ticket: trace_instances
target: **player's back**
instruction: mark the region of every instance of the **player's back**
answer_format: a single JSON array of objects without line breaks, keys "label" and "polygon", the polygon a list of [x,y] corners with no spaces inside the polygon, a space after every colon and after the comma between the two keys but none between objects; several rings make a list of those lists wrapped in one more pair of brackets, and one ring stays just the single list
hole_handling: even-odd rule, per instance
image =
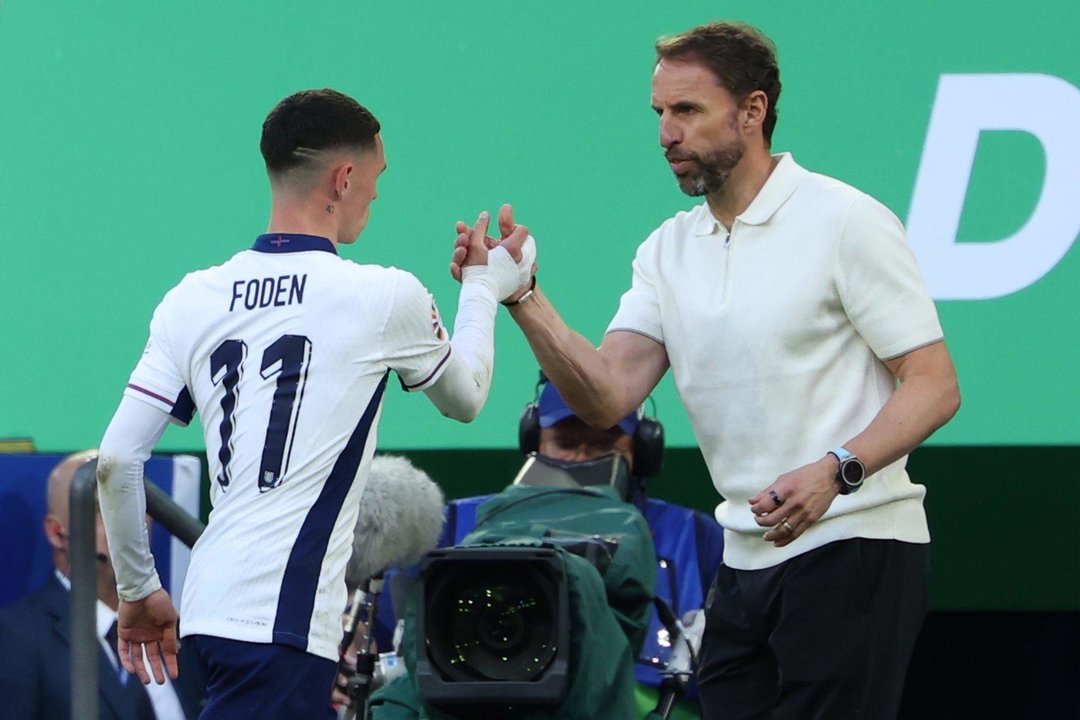
[{"label": "player's back", "polygon": [[[207,450],[213,507],[207,529],[194,550],[183,594],[181,612],[184,635],[205,634],[256,642],[280,642],[335,659],[345,592],[342,577],[349,556],[363,478],[375,446],[377,421],[389,369],[397,370],[406,384],[420,384],[437,371],[449,350],[441,325],[431,323],[430,297],[415,278],[402,271],[340,260],[326,239],[287,235],[262,236],[254,249],[241,252],[222,265],[188,275],[163,301],[155,314],[147,352],[173,368],[139,367],[131,379],[136,392],[168,392],[159,384],[146,388],[139,383],[175,373],[202,418]],[[182,390],[171,412],[186,421],[183,394]]]}]

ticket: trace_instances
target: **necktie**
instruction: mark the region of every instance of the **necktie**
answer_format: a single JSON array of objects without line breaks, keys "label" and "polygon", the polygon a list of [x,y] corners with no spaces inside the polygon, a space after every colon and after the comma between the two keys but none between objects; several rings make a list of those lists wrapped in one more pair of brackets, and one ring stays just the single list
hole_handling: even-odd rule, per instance
[{"label": "necktie", "polygon": [[146,689],[138,678],[129,675],[120,662],[117,653],[118,629],[118,622],[114,621],[105,637],[112,655],[117,661],[117,673],[124,695],[128,698],[135,709],[137,720],[156,720],[156,715]]}]

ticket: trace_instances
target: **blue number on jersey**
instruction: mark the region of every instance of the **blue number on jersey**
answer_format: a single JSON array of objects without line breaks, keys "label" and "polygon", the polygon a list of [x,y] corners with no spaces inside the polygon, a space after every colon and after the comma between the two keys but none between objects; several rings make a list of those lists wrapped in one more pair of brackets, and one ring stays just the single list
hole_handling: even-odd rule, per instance
[{"label": "blue number on jersey", "polygon": [[226,489],[231,482],[229,465],[234,449],[232,442],[234,429],[233,416],[239,396],[238,385],[243,373],[243,362],[247,354],[247,346],[242,340],[229,339],[225,341],[215,349],[210,358],[211,379],[214,385],[224,384],[224,393],[221,400],[221,406],[223,417],[220,427],[221,444],[218,455],[222,470],[216,479],[222,489]]},{"label": "blue number on jersey", "polygon": [[[265,380],[278,376],[266,433],[258,481],[260,492],[265,492],[279,486],[286,474],[309,365],[312,345],[307,336],[283,335],[264,351],[261,364],[261,377]],[[231,479],[229,464],[233,455],[234,414],[239,400],[239,383],[243,376],[243,364],[247,354],[247,346],[242,340],[225,340],[210,356],[211,379],[214,385],[224,385],[224,394],[221,400],[223,415],[220,427],[221,446],[218,455],[222,470],[216,478],[223,491],[229,486]]]},{"label": "blue number on jersey", "polygon": [[293,335],[284,335],[268,347],[262,356],[261,377],[268,379],[276,374],[278,378],[267,429],[259,475],[259,489],[264,492],[278,486],[286,473],[294,435],[295,423],[299,413],[312,346],[308,337]]}]

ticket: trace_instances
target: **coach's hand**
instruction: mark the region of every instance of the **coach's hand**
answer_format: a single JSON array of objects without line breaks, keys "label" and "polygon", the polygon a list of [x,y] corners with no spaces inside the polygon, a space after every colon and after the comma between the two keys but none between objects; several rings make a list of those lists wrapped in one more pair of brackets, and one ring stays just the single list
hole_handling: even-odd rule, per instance
[{"label": "coach's hand", "polygon": [[175,680],[178,676],[177,613],[167,592],[163,589],[159,589],[141,600],[133,602],[120,601],[118,611],[118,655],[125,670],[138,676],[144,684],[149,684],[150,676],[144,663],[144,651],[157,684],[165,683],[162,661],[170,678]]},{"label": "coach's hand", "polygon": [[487,266],[495,277],[497,299],[503,301],[524,290],[531,285],[531,279],[536,270],[536,245],[526,226],[515,224],[512,207],[505,203],[500,209],[498,223],[501,236],[498,240],[487,235],[489,216],[487,212],[482,212],[475,225],[471,227],[460,221],[456,224],[457,235],[450,270],[455,280],[462,281],[467,269]]},{"label": "coach's hand", "polygon": [[758,525],[768,529],[762,538],[778,547],[786,546],[798,537],[825,513],[840,491],[835,479],[838,462],[831,456],[827,455],[820,460],[779,476],[774,483],[749,499],[750,508]]}]

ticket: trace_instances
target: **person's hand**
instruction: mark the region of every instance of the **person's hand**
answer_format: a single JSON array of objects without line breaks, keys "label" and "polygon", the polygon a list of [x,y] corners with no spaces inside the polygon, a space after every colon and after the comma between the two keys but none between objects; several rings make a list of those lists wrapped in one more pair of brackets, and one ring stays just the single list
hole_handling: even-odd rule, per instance
[{"label": "person's hand", "polygon": [[779,476],[775,482],[748,500],[757,524],[768,529],[762,537],[767,541],[772,542],[779,548],[792,542],[825,513],[839,492],[839,487],[835,479],[838,461],[827,455],[820,460]]},{"label": "person's hand", "polygon": [[178,676],[177,613],[167,592],[162,588],[138,601],[130,602],[120,600],[118,610],[118,642],[117,652],[122,665],[127,672],[137,675],[144,684],[149,684],[150,676],[145,665],[144,656],[149,662],[155,681],[159,684],[165,683],[165,671],[174,681]]},{"label": "person's hand", "polygon": [[[341,654],[337,673],[331,695],[331,704],[336,707],[349,706],[351,702],[348,692],[351,675],[355,672],[357,665],[357,657],[364,637],[367,633],[367,625],[358,620],[353,639],[348,648]],[[371,647],[371,653],[378,653],[377,645],[372,638]]]},{"label": "person's hand", "polygon": [[[524,292],[530,284],[529,280],[536,271],[535,256],[535,241],[528,235],[528,227],[514,223],[512,206],[505,204],[500,208],[498,223],[501,236],[498,240],[487,235],[490,218],[487,212],[481,212],[476,224],[471,227],[460,221],[456,224],[457,237],[450,267],[451,275],[460,282],[466,274],[468,268],[489,265],[489,256],[504,252],[513,265],[506,267],[509,263],[503,262],[499,268],[492,268],[498,272],[499,300],[503,301],[517,293]],[[517,278],[508,277],[516,270]],[[512,287],[506,288],[506,283],[512,283]]]},{"label": "person's hand", "polygon": [[339,664],[339,669],[331,693],[331,704],[334,708],[349,707],[352,701],[348,693],[350,678],[342,665],[344,664],[350,672],[355,672],[355,655],[354,653],[352,665],[344,657]]},{"label": "person's hand", "polygon": [[[479,216],[475,225],[470,226],[460,220],[456,224],[456,239],[450,265],[450,271],[453,278],[459,282],[462,282],[462,272],[465,267],[487,264],[487,252],[497,247],[500,241],[486,235],[489,223],[489,215],[488,211],[482,211]],[[500,209],[500,223],[504,212]]]}]

